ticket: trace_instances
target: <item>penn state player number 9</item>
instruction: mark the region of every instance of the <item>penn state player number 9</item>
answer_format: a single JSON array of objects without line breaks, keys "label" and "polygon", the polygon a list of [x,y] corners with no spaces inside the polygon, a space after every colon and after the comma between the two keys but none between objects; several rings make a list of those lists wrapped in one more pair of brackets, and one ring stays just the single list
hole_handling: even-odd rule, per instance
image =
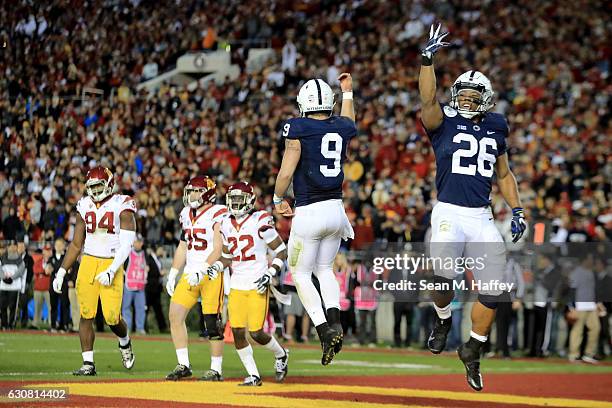
[{"label": "penn state player number 9", "polygon": [[[458,144],[464,142],[468,142],[470,146],[466,149],[459,149],[453,153],[452,160],[452,173],[475,176],[477,172],[484,177],[492,177],[494,172],[493,164],[496,160],[495,155],[487,152],[487,146],[491,147],[493,150],[497,150],[497,144],[496,139],[485,137],[478,141],[474,135],[466,133],[458,133],[453,138],[453,142]],[[461,165],[461,158],[470,158],[478,155],[477,160],[477,164]]]},{"label": "penn state player number 9", "polygon": [[341,166],[342,138],[338,133],[326,133],[321,140],[321,153],[324,158],[334,160],[333,167],[326,165],[320,165],[320,172],[326,177],[337,177],[341,171]]}]

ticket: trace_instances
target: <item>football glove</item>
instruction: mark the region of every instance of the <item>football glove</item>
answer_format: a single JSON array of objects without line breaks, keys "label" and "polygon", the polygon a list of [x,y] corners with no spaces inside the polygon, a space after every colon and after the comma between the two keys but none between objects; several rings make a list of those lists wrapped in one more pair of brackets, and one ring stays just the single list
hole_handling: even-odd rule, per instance
[{"label": "football glove", "polygon": [[263,294],[267,291],[272,279],[273,275],[273,272],[272,274],[269,268],[264,274],[264,275],[254,282],[257,286],[257,293],[262,294]]},{"label": "football glove", "polygon": [[66,274],[66,270],[65,269],[60,267],[57,272],[55,278],[52,283],[53,289],[56,293],[61,294],[62,290],[63,280]]},{"label": "football glove", "polygon": [[97,275],[96,278],[100,283],[101,285],[106,286],[110,286],[112,283],[114,279],[116,271],[112,271],[110,267],[103,272]]},{"label": "football glove", "polygon": [[175,268],[171,268],[168,275],[166,286],[166,291],[171,298],[173,294],[175,289],[176,282],[176,278],[178,275],[179,270]]},{"label": "football glove", "polygon": [[515,243],[522,237],[526,229],[526,225],[523,208],[517,207],[512,209],[512,213],[513,215],[511,223],[512,242]]},{"label": "football glove", "polygon": [[434,33],[434,24],[432,24],[430,28],[429,40],[421,51],[422,52],[422,56],[431,60],[433,56],[439,49],[450,45],[450,42],[443,42],[442,39],[448,35],[448,32],[440,34],[441,24],[438,24],[437,28]]},{"label": "football glove", "polygon": [[203,270],[193,271],[189,271],[186,275],[186,279],[189,285],[193,287],[194,286],[198,286],[204,277],[206,274],[207,276],[207,269],[211,266],[206,263],[205,263],[203,268],[201,269]]},{"label": "football glove", "polygon": [[206,275],[210,278],[208,279],[213,280],[217,278],[219,273],[223,268],[222,264],[219,260],[212,265],[207,268],[206,269]]}]

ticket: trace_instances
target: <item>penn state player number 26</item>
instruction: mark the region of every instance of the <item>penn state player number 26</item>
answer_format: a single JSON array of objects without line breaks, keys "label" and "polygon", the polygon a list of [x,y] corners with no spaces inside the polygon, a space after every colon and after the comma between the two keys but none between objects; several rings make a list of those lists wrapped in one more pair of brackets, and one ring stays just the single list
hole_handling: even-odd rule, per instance
[{"label": "penn state player number 26", "polygon": [[[484,177],[492,177],[494,172],[493,165],[496,160],[495,155],[487,152],[487,146],[490,146],[492,149],[497,150],[497,144],[496,139],[485,137],[478,141],[474,135],[466,133],[458,133],[453,138],[453,143],[469,142],[469,148],[465,149],[459,149],[453,153],[452,162],[452,173],[468,175],[474,176],[477,172]],[[461,165],[461,159],[473,157],[478,154],[477,160],[477,164]]]},{"label": "penn state player number 26", "polygon": [[341,166],[342,138],[338,133],[326,133],[321,140],[321,153],[325,158],[334,160],[332,169],[327,165],[320,165],[320,172],[326,177],[336,177],[340,174]]}]

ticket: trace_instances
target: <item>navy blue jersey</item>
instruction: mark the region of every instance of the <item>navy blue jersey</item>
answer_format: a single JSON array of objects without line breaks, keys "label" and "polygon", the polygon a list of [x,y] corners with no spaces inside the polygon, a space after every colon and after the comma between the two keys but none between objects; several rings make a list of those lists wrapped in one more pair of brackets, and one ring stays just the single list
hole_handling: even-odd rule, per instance
[{"label": "navy blue jersey", "polygon": [[340,116],[332,116],[325,120],[317,120],[303,117],[290,119],[283,125],[282,135],[289,139],[299,140],[301,144],[301,156],[293,177],[293,189],[296,201],[296,206],[302,206],[325,200],[342,198],[342,184],[344,179],[343,166],[346,159],[346,153],[349,142],[356,134],[356,125],[351,119]]},{"label": "navy blue jersey", "polygon": [[505,153],[507,148],[506,139],[508,132],[507,121],[503,115],[496,113],[486,113],[478,123],[460,116],[457,111],[449,106],[443,106],[443,122],[437,129],[427,132],[433,147],[437,165],[436,184],[439,201],[466,207],[483,207],[489,205],[492,182],[497,157]]}]

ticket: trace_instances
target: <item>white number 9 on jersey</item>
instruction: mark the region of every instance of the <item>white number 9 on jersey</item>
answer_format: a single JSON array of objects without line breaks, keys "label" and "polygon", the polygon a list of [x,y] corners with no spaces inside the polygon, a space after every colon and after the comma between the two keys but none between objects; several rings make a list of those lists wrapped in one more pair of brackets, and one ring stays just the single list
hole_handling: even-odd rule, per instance
[{"label": "white number 9 on jersey", "polygon": [[320,171],[324,177],[337,177],[341,171],[341,159],[342,145],[343,141],[341,136],[337,133],[326,133],[321,140],[321,153],[324,158],[334,160],[333,167],[326,165],[320,165]]}]

